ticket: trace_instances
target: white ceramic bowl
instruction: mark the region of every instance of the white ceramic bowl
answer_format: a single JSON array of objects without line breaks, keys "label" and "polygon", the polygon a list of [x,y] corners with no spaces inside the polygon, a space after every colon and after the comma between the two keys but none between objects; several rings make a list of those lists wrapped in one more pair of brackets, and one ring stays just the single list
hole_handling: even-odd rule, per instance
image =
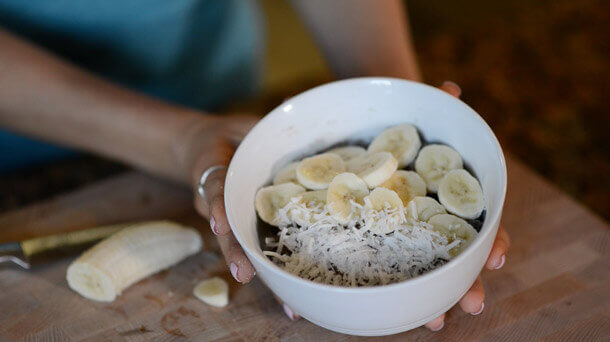
[{"label": "white ceramic bowl", "polygon": [[[229,168],[225,186],[225,202],[229,221],[235,235],[260,277],[270,289],[298,314],[319,326],[342,333],[357,335],[384,335],[402,332],[422,325],[451,308],[471,286],[484,265],[491,248],[499,225],[507,184],[505,161],[501,148],[492,131],[480,116],[467,105],[438,89],[418,83],[390,78],[362,78],[335,82],[312,89],[292,98],[272,111],[251,130],[234,155]],[[263,255],[257,234],[254,200],[257,189],[268,184],[277,170],[290,161],[347,140],[362,139],[369,141],[384,129],[402,123],[410,123],[417,127],[425,140],[443,142],[455,148],[472,168],[482,185],[487,212],[484,224],[476,240],[459,256],[442,267],[410,280],[383,286],[354,288],[325,285],[305,280],[282,270]]]}]

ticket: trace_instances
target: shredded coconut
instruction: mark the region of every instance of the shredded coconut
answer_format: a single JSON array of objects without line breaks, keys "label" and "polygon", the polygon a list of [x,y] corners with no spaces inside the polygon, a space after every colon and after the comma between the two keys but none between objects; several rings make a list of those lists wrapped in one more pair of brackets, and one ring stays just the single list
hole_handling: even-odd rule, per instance
[{"label": "shredded coconut", "polygon": [[[341,225],[330,215],[327,208],[323,204],[314,202],[304,203],[301,197],[295,197],[277,213],[276,220],[279,230],[276,238],[266,238],[265,243],[270,249],[263,253],[280,267],[300,277],[321,283],[344,286],[369,286],[389,284],[415,277],[425,272],[440,266],[451,259],[448,251],[462,243],[459,239],[448,241],[447,237],[433,230],[431,225],[425,222],[416,220],[412,215],[387,208],[379,211],[372,210],[352,201],[352,219],[348,225]],[[394,229],[392,233],[381,235],[374,234],[378,225],[391,225]]]}]

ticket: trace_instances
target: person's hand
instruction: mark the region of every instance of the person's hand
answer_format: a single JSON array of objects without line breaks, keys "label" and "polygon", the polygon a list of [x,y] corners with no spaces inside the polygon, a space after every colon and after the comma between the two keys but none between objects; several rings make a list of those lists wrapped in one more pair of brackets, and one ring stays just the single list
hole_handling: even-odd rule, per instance
[{"label": "person's hand", "polygon": [[204,171],[215,165],[228,166],[231,158],[238,144],[258,120],[256,117],[243,115],[234,115],[220,118],[211,125],[206,125],[194,133],[189,144],[192,151],[187,154],[193,156],[191,177],[194,191],[194,205],[199,214],[209,219],[211,231],[216,235],[226,263],[236,281],[243,283],[247,283],[254,277],[255,271],[233,234],[227,219],[224,203],[224,183],[226,175],[226,169],[220,169],[209,174],[204,186],[205,199],[197,193],[197,188],[200,177]]},{"label": "person's hand", "polygon": [[[485,306],[484,302],[485,294],[480,275],[466,294],[460,300],[459,305],[463,311],[472,315],[478,315],[483,312]],[[486,262],[485,267],[490,270],[495,270],[499,269],[504,265],[506,258],[506,253],[510,245],[510,239],[505,229],[500,226],[490,254]],[[443,83],[439,88],[457,98],[461,95],[461,89],[457,84],[448,81]],[[442,329],[444,325],[445,313],[424,325],[432,331],[438,331]]]}]

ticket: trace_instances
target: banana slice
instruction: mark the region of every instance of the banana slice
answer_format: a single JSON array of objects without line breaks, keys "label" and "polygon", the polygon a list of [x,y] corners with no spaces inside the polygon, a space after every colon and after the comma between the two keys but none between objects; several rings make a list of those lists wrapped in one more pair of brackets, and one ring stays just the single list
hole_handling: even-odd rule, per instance
[{"label": "banana slice", "polygon": [[302,160],[296,170],[297,180],[308,189],[317,190],[326,189],[335,176],[345,171],[345,165],[343,160],[338,155],[330,153],[324,153]]},{"label": "banana slice", "polygon": [[217,277],[212,277],[214,278],[207,279],[200,282],[194,287],[193,293],[195,297],[207,304],[216,307],[225,307],[228,303],[229,287],[225,280],[221,278]]},{"label": "banana slice", "polygon": [[305,188],[293,183],[285,183],[281,184],[264,187],[258,190],[255,197],[255,207],[260,218],[264,221],[272,225],[278,225],[277,218],[278,210],[285,206],[289,202],[291,198],[305,192]]},{"label": "banana slice", "polygon": [[357,157],[364,155],[367,151],[365,149],[359,146],[346,146],[344,147],[340,147],[329,150],[328,153],[333,153],[338,155],[339,156],[346,162]]},{"label": "banana slice", "polygon": [[410,201],[406,207],[408,212],[410,216],[417,220],[426,222],[432,217],[439,214],[446,214],[445,208],[433,198],[429,197],[418,196],[414,198]]},{"label": "banana slice", "polygon": [[299,208],[295,208],[291,209],[289,214],[291,221],[296,223],[301,226],[314,223],[315,221],[315,213],[311,210],[317,207],[321,210],[316,212],[319,213],[325,207],[326,203],[327,193],[327,189],[322,190],[310,191],[298,194],[296,197],[300,197],[300,200],[304,205],[306,209]]},{"label": "banana slice", "polygon": [[407,124],[403,124],[385,130],[372,141],[368,148],[368,152],[372,153],[379,152],[391,152],[398,162],[398,167],[402,168],[410,164],[415,158],[421,146],[421,141],[418,132],[414,126]]},{"label": "banana slice", "polygon": [[379,186],[392,190],[397,193],[405,206],[406,206],[409,201],[418,196],[425,196],[426,192],[426,184],[422,178],[417,173],[412,171],[397,170],[390,178]]},{"label": "banana slice", "polygon": [[[365,216],[365,225],[369,231],[379,235],[386,234],[393,232],[397,225],[401,223],[401,218],[404,218],[403,210],[404,210],[403,202],[396,192],[382,187],[377,187],[369,195],[364,198],[365,206],[364,208],[367,213]],[[376,215],[376,213],[380,213],[380,215]]]},{"label": "banana slice", "polygon": [[397,169],[398,163],[391,153],[387,152],[377,152],[379,153],[367,154],[351,160],[347,163],[347,171],[357,175],[367,183],[369,188],[373,188],[388,180]]},{"label": "banana slice", "polygon": [[447,173],[440,183],[438,191],[439,202],[444,205],[448,212],[467,219],[474,219],[480,216],[484,208],[484,200],[482,190],[478,181],[465,170],[461,169],[457,170],[453,170]]},{"label": "banana slice", "polygon": [[335,218],[340,224],[347,224],[359,214],[359,213],[353,211],[351,200],[361,205],[364,205],[364,197],[369,194],[369,190],[367,184],[359,177],[352,173],[343,173],[336,176],[329,185],[326,202],[327,202],[328,209],[334,219]]},{"label": "banana slice", "polygon": [[325,190],[307,191],[298,195],[299,196],[301,196],[301,201],[305,203],[308,207],[313,207],[319,205],[325,206],[326,202],[328,189],[323,189]]},{"label": "banana slice", "polygon": [[66,276],[68,284],[72,289],[84,297],[92,300],[104,302],[111,302],[124,290],[133,284],[147,277],[171,266],[200,251],[202,246],[202,240],[198,232],[192,228],[183,226],[169,221],[154,221],[127,227],[105,239],[85,252],[68,267]]},{"label": "banana slice", "polygon": [[273,184],[276,185],[289,182],[298,183],[296,175],[296,169],[300,162],[294,162],[285,166],[279,170],[273,180]]},{"label": "banana slice", "polygon": [[425,181],[430,192],[437,193],[440,182],[443,178],[450,170],[463,168],[463,162],[460,154],[449,146],[434,144],[422,148],[415,162],[415,170]]},{"label": "banana slice", "polygon": [[434,230],[447,237],[449,244],[455,240],[460,240],[460,244],[449,251],[449,254],[453,257],[457,256],[471,244],[477,236],[477,232],[472,226],[462,219],[450,214],[441,214],[433,216],[428,222],[428,223],[432,225]]}]

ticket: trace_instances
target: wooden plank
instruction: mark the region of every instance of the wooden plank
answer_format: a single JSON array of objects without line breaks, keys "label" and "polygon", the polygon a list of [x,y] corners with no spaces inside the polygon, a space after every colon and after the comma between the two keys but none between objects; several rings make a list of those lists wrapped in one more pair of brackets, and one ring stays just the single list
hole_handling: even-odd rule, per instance
[{"label": "wooden plank", "polygon": [[[178,341],[182,340],[251,341],[356,341],[362,338],[329,332],[304,320],[290,322],[263,283],[257,280],[246,286],[235,283],[227,271],[207,222],[191,210],[191,194],[186,190],[142,174],[129,173],[24,209],[0,215],[0,240],[4,241],[129,220],[172,218],[200,229],[205,241],[205,250],[174,267],[151,277],[129,288],[113,304],[95,303],[74,294],[65,283],[65,273],[70,260],[64,260],[26,271],[11,267],[0,267],[0,340],[77,340]],[[487,291],[485,311],[479,316],[467,315],[457,308],[448,311],[445,328],[437,334],[422,328],[377,340],[396,341],[415,340],[437,341],[471,340],[509,341],[544,338],[550,340],[603,340],[609,337],[610,266],[609,233],[607,224],[513,159],[508,159],[509,187],[503,222],[512,237],[513,245],[503,270],[483,272],[483,281]],[[192,287],[200,279],[216,275],[223,277],[230,283],[231,304],[223,310],[206,306],[192,296]]]}]

